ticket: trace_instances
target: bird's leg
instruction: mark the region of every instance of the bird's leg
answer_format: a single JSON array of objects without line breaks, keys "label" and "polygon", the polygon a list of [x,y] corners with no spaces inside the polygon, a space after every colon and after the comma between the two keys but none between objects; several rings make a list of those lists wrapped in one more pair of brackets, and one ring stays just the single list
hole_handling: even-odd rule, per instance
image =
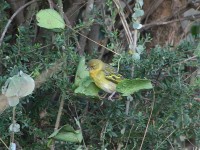
[{"label": "bird's leg", "polygon": [[114,101],[112,98],[116,92],[113,92],[108,98],[108,100]]},{"label": "bird's leg", "polygon": [[107,98],[106,97],[108,93],[106,93],[101,96],[98,97],[101,99]]}]

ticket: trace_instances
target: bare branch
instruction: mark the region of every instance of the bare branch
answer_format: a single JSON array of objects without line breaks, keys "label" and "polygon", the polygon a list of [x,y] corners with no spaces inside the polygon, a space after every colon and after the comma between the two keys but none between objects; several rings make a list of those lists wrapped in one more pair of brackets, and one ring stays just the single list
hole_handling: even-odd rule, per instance
[{"label": "bare branch", "polygon": [[8,29],[11,23],[18,13],[24,9],[24,8],[33,3],[37,1],[38,0],[33,0],[29,2],[19,8],[11,17],[8,21],[1,36],[0,41],[0,47],[1,47],[3,40]]}]

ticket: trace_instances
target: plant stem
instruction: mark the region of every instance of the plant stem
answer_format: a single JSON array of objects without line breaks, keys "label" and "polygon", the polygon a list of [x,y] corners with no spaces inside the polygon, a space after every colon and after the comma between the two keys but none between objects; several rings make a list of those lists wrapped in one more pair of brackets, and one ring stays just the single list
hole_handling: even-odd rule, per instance
[{"label": "plant stem", "polygon": [[0,140],[7,149],[9,149],[9,148],[6,144],[2,139],[1,137]]},{"label": "plant stem", "polygon": [[[60,104],[57,116],[55,126],[54,131],[57,131],[59,127],[62,113],[63,108],[64,104],[64,96],[62,95],[61,97]],[[55,141],[54,140],[52,141],[51,150],[53,150],[55,149]]]},{"label": "plant stem", "polygon": [[[14,126],[16,122],[15,119],[16,112],[15,109],[16,111],[16,106],[14,106],[13,109],[12,123],[12,130],[14,129]],[[11,137],[11,142],[14,143],[14,133],[15,135],[14,131],[12,131]]]}]

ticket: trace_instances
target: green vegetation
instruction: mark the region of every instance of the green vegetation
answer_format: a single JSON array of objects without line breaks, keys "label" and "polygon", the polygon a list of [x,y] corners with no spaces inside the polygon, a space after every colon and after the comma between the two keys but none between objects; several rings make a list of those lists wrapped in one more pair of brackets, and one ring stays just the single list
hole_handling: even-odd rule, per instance
[{"label": "green vegetation", "polygon": [[[200,104],[199,100],[200,78],[198,77],[199,65],[200,65],[198,40],[193,43],[185,41],[178,46],[174,47],[170,46],[161,46],[157,45],[149,48],[148,45],[153,37],[148,34],[138,34],[138,39],[135,53],[133,53],[133,46],[122,40],[127,36],[121,37],[122,25],[115,22],[118,12],[113,1],[107,0],[104,5],[106,14],[102,13],[99,9],[99,4],[95,4],[91,14],[86,11],[79,14],[76,25],[70,27],[65,19],[66,26],[64,30],[50,30],[37,26],[36,14],[40,9],[49,7],[47,2],[37,2],[38,8],[32,5],[28,6],[35,9],[32,13],[33,18],[29,18],[23,23],[19,25],[13,21],[6,35],[0,48],[0,88],[4,85],[7,79],[17,74],[21,70],[35,79],[36,88],[32,94],[21,99],[16,108],[16,121],[20,126],[20,132],[15,133],[15,142],[18,148],[37,150],[46,150],[54,142],[56,150],[76,150],[87,149],[91,150],[108,149],[139,150],[142,146],[142,150],[151,150],[182,149],[188,146],[188,143],[194,147],[200,146]],[[95,86],[90,79],[80,80],[89,74],[82,71],[83,75],[79,81],[76,74],[77,70],[86,69],[84,65],[78,67],[80,59],[85,56],[86,62],[92,58],[97,58],[99,57],[113,66],[119,69],[119,73],[128,79],[133,79],[133,83],[138,83],[142,86],[131,90],[135,91],[127,91],[128,80],[118,89],[123,90],[123,86],[127,86],[123,95],[120,99],[113,102],[107,100],[107,98],[100,98],[96,96],[99,89],[91,88],[94,92],[90,90],[89,85]],[[5,144],[9,146],[11,135],[9,131],[9,127],[12,123],[12,107],[8,107],[0,116],[0,149],[6,149]],[[103,47],[86,39],[84,48],[81,40],[86,33],[94,29],[93,24],[98,24],[98,39],[108,43],[102,45],[108,49],[102,49]],[[0,6],[1,21],[0,28],[1,33],[3,32],[5,25],[9,19],[7,10],[10,10],[10,5],[4,1]],[[49,136],[53,137],[59,132],[54,130],[57,121],[60,103],[64,101],[59,124],[59,131],[67,132],[66,136],[74,137],[68,140],[63,140],[63,137],[58,137],[52,140]],[[140,4],[137,9],[140,15],[135,17],[140,17],[145,13],[140,11]],[[126,112],[127,103],[130,99],[129,112]],[[148,86],[144,89],[143,84],[147,82]],[[133,18],[137,23],[140,19]],[[112,25],[118,27],[113,29]],[[84,14],[89,15],[84,18]],[[50,29],[55,29],[51,25]],[[52,143],[48,145],[50,139]],[[56,28],[60,26],[56,24]],[[151,82],[153,86],[151,90]],[[132,92],[136,92],[130,96]]]}]

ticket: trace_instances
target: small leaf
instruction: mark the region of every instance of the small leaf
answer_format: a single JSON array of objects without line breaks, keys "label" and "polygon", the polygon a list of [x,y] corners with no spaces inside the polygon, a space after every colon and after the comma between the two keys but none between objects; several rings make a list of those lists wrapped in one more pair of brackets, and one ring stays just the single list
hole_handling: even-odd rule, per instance
[{"label": "small leaf", "polygon": [[14,143],[10,143],[9,150],[16,150],[16,144]]},{"label": "small leaf", "polygon": [[133,60],[138,61],[136,60],[140,60],[140,54],[136,53],[135,52],[132,56]]},{"label": "small leaf", "polygon": [[123,80],[118,84],[116,89],[118,93],[119,92],[123,94],[123,96],[127,96],[132,94],[140,90],[145,89],[151,89],[153,88],[150,80],[144,79],[135,79],[131,80],[129,79],[125,79]]},{"label": "small leaf", "polygon": [[20,125],[16,123],[12,124],[9,126],[9,131],[11,132],[15,132],[15,133],[20,131]]},{"label": "small leaf", "polygon": [[136,29],[141,29],[142,28],[142,24],[135,22],[133,24],[133,28]]},{"label": "small leaf", "polygon": [[135,9],[135,11],[133,15],[134,18],[136,18],[140,17],[144,15],[144,11],[141,9],[137,9],[139,8]]},{"label": "small leaf", "polygon": [[144,51],[144,46],[142,45],[138,45],[136,48],[137,53],[140,54]]},{"label": "small leaf", "polygon": [[36,14],[36,18],[38,22],[37,25],[44,28],[49,29],[64,29],[65,27],[65,23],[63,19],[58,12],[53,9],[43,9],[45,10],[41,10]]},{"label": "small leaf", "polygon": [[121,134],[124,135],[125,131],[126,128],[124,126],[121,131]]},{"label": "small leaf", "polygon": [[19,102],[19,97],[18,96],[15,96],[11,97],[7,97],[9,106],[13,107],[17,105]]}]

